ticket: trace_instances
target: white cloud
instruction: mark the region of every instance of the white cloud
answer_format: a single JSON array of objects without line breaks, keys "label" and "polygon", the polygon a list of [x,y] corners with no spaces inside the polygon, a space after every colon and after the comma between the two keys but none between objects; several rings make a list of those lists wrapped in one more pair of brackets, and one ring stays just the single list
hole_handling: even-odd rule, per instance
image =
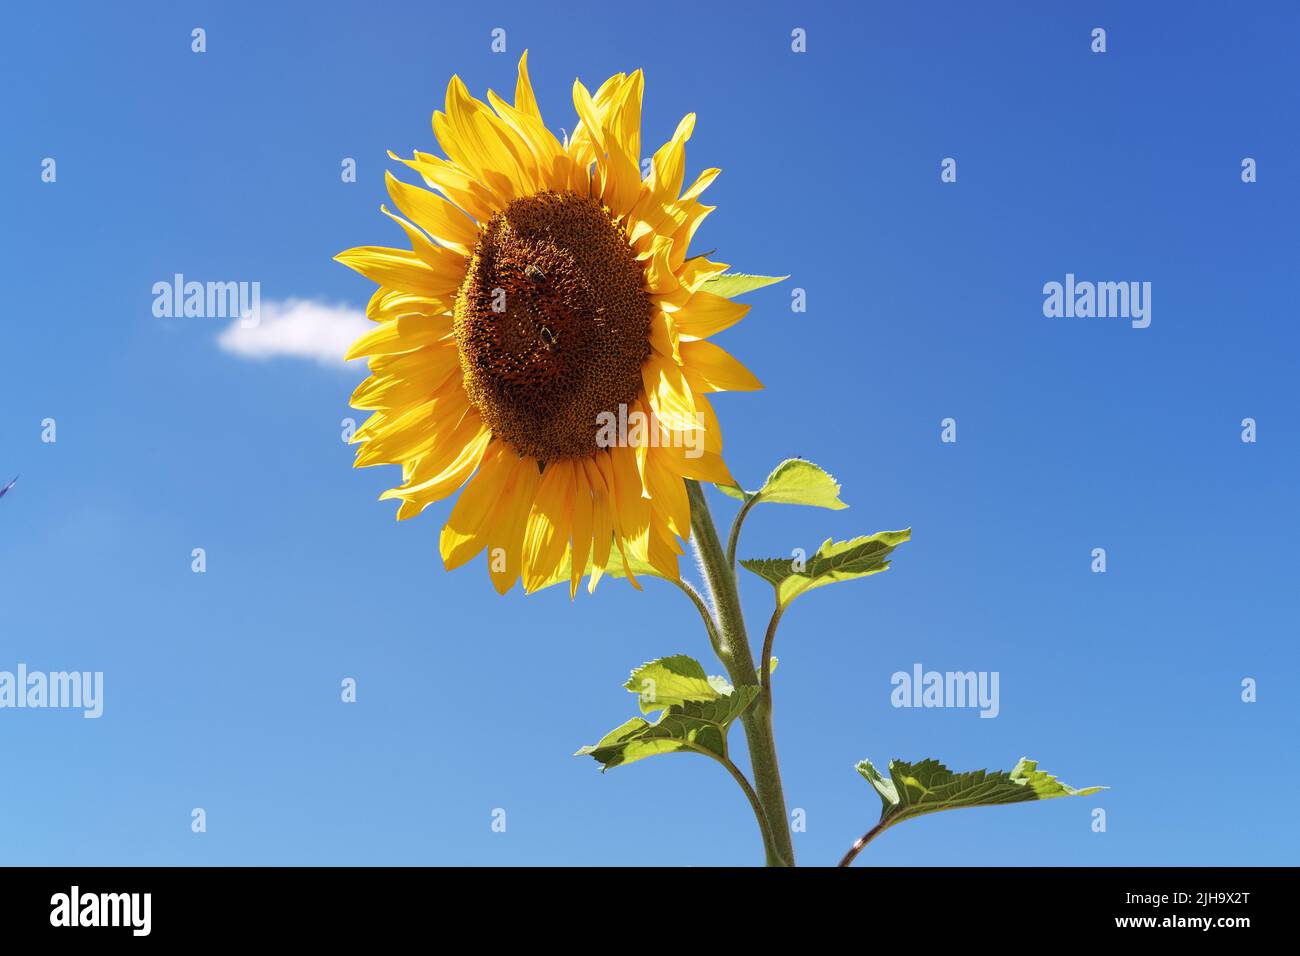
[{"label": "white cloud", "polygon": [[327,367],[345,368],[344,355],[354,340],[375,327],[359,309],[303,299],[290,299],[283,301],[266,301],[261,304],[259,323],[247,328],[237,318],[219,335],[218,344],[222,350],[243,358],[257,360],[284,357],[312,360]]}]

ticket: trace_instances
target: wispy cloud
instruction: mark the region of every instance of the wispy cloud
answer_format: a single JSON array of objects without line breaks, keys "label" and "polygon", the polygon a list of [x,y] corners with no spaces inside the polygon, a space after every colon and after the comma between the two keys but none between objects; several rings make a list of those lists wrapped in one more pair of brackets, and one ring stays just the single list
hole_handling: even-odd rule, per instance
[{"label": "wispy cloud", "polygon": [[266,301],[261,304],[259,324],[247,328],[237,318],[219,335],[218,344],[222,350],[242,358],[261,360],[282,357],[311,360],[328,367],[345,368],[344,355],[354,339],[374,327],[361,310],[346,306],[328,304],[308,299],[290,299],[282,301]]}]

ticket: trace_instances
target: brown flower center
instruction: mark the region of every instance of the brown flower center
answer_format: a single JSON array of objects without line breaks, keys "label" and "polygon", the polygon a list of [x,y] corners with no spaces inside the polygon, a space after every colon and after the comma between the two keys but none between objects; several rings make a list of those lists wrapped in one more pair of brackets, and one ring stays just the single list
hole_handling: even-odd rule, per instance
[{"label": "brown flower center", "polygon": [[619,226],[599,201],[573,194],[544,193],[513,201],[484,225],[455,303],[455,331],[467,393],[493,434],[524,454],[547,460],[590,456],[597,448],[598,416],[635,400],[641,390],[641,368],[648,356],[652,303],[644,287],[644,273]]}]

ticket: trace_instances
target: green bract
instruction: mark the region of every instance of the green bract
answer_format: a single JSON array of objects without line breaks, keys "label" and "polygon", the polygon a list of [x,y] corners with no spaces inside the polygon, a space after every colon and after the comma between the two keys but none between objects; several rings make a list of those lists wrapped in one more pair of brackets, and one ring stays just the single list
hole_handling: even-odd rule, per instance
[{"label": "green bract", "polygon": [[773,277],[736,273],[716,276],[706,281],[702,286],[702,290],[729,299],[784,280],[790,276]]}]

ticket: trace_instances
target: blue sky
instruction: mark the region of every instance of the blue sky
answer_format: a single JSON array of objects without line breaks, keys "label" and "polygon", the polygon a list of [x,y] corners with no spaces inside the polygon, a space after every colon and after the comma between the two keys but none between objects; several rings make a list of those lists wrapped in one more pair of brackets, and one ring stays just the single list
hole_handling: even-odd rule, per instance
[{"label": "blue sky", "polygon": [[[221,319],[156,319],[150,288],[172,277],[261,282],[264,298],[361,308],[372,287],[329,259],[352,244],[401,244],[400,232],[379,213],[387,150],[435,149],[428,118],[455,72],[477,93],[509,90],[524,47],[548,124],[572,128],[571,80],[646,69],[645,142],[662,143],[686,111],[699,114],[687,172],[721,166],[698,247],[745,271],[792,274],[788,283],[754,294],[751,316],[720,338],[768,387],[717,401],[731,470],[752,488],[780,458],[803,455],[834,471],[852,508],[839,512],[772,506],[752,514],[740,554],[766,557],[884,528],[914,527],[889,573],[803,597],[786,616],[777,646],[776,725],[788,803],[807,814],[795,844],[801,863],[832,863],[876,818],[880,805],[853,763],[935,757],[955,768],[1008,767],[1027,754],[1071,784],[1113,787],[1099,797],[933,816],[886,833],[857,864],[1295,864],[1297,767],[1296,400],[1297,9],[1292,3],[1083,4],[669,4],[588,5],[562,18],[546,5],[155,3],[129,15],[96,3],[24,5],[0,13],[5,123],[0,178],[7,301],[0,358],[0,483],[23,476],[0,504],[0,669],[104,671],[104,714],[0,709],[0,862],[23,864],[744,864],[758,861],[753,819],[731,779],[706,761],[671,755],[607,773],[570,753],[633,715],[635,702],[620,686],[634,664],[686,652],[716,668],[691,607],[668,585],[498,598],[478,564],[448,576],[436,556],[445,503],[400,526],[376,495],[396,482],[395,467],[355,471],[339,430],[362,370],[291,357],[252,360],[220,348]],[[1001,714],[891,708],[891,673],[924,668],[1000,672]],[[1152,283],[1152,323],[1043,317],[1042,286],[1065,277]],[[767,620],[771,590],[754,578],[742,582],[752,632]],[[342,678],[358,680],[358,703],[339,702]],[[957,183],[939,182],[944,157],[958,160]],[[1258,183],[1241,182],[1242,158],[1258,160]],[[192,28],[207,29],[207,53],[190,52]],[[1107,29],[1107,53],[1090,52],[1092,28]],[[1107,573],[1090,573],[1093,548],[1107,549]],[[357,159],[358,182],[340,182],[343,158]],[[958,442],[939,442],[945,417],[957,419]],[[208,832],[191,833],[193,807],[207,810]],[[807,312],[790,311],[790,289],[806,289]],[[1242,679],[1258,681],[1258,702],[1240,701]],[[506,29],[507,54],[489,50],[494,27]],[[793,28],[807,30],[807,53],[790,51]],[[1258,442],[1240,441],[1244,417],[1258,422]],[[1092,808],[1107,810],[1107,832],[1091,832]],[[207,573],[190,572],[195,547],[207,550]],[[491,832],[492,809],[506,809],[506,833]],[[43,158],[57,160],[57,181],[41,182]]]}]

